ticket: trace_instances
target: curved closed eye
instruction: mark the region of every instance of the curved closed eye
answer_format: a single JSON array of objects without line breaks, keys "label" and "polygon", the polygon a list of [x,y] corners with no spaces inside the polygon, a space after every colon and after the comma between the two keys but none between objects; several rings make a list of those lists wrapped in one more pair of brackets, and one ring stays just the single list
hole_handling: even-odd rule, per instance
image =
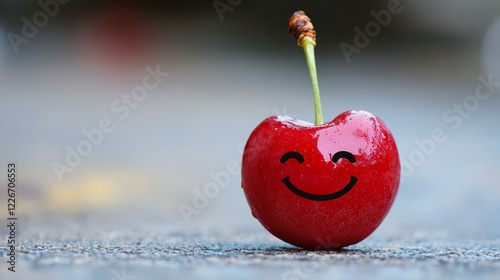
[{"label": "curved closed eye", "polygon": [[345,151],[340,151],[336,153],[335,153],[332,158],[332,160],[335,164],[340,158],[344,158],[348,160],[352,163],[355,163],[356,160],[352,153]]},{"label": "curved closed eye", "polygon": [[299,153],[295,151],[291,151],[286,153],[281,157],[280,162],[283,163],[284,163],[290,159],[295,159],[300,163],[302,163],[304,161],[304,157]]}]

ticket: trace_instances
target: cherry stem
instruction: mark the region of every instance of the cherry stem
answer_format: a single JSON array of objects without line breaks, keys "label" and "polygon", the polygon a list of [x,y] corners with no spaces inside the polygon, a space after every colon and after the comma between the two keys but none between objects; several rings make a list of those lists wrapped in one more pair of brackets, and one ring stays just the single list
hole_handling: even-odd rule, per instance
[{"label": "cherry stem", "polygon": [[314,50],[315,44],[314,40],[308,36],[302,38],[301,42],[306,58],[310,74],[313,92],[315,112],[315,124],[316,126],[324,124],[319,89],[317,75]]}]

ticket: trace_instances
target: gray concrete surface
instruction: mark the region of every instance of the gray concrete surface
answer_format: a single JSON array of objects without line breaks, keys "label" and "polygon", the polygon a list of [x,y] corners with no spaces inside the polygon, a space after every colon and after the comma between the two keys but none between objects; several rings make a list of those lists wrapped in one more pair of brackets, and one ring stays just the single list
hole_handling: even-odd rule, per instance
[{"label": "gray concrete surface", "polygon": [[0,279],[105,279],[120,280],[143,279],[500,279],[500,235],[491,233],[477,234],[473,236],[458,236],[455,232],[439,231],[406,231],[393,236],[376,233],[360,243],[340,250],[320,251],[302,250],[282,242],[264,231],[219,229],[215,230],[202,230],[194,228],[181,231],[172,227],[151,226],[125,231],[109,230],[87,223],[78,224],[71,220],[47,223],[29,222],[18,238],[16,273],[7,272],[5,243],[7,238],[0,238]]}]

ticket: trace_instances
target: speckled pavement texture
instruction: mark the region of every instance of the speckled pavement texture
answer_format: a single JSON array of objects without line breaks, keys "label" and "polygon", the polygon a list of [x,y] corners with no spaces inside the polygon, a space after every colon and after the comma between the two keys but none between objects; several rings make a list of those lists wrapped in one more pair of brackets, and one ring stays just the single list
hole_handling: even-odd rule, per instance
[{"label": "speckled pavement texture", "polygon": [[341,250],[319,251],[302,250],[283,243],[264,231],[254,232],[242,230],[185,230],[181,231],[152,228],[118,231],[101,231],[69,226],[65,228],[62,224],[50,224],[44,229],[31,228],[20,235],[17,251],[16,273],[7,271],[6,239],[3,233],[0,242],[0,279],[95,279],[118,280],[145,279],[427,279],[500,279],[500,238],[490,233],[481,235],[456,237],[452,232],[436,232],[408,231],[394,237],[385,237],[375,234],[360,243]]}]

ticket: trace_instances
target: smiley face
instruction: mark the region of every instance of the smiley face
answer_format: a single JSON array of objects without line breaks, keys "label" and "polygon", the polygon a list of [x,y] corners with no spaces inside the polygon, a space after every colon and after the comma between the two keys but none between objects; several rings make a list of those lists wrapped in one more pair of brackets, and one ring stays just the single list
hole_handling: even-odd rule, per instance
[{"label": "smiley face", "polygon": [[[288,176],[282,179],[282,181],[288,189],[289,189],[294,193],[299,196],[310,200],[319,201],[326,201],[331,200],[342,197],[350,191],[354,186],[358,180],[356,177],[352,176],[349,183],[342,189],[338,191],[329,194],[323,195],[312,194],[301,190],[294,185],[290,181],[290,177]],[[342,158],[347,159],[350,163],[355,163],[356,159],[352,153],[345,151],[339,151],[332,156],[332,162],[336,163]],[[284,164],[291,159],[295,159],[297,162],[302,163],[304,162],[304,158],[299,152],[291,151],[286,153],[281,157],[280,162]]]}]

